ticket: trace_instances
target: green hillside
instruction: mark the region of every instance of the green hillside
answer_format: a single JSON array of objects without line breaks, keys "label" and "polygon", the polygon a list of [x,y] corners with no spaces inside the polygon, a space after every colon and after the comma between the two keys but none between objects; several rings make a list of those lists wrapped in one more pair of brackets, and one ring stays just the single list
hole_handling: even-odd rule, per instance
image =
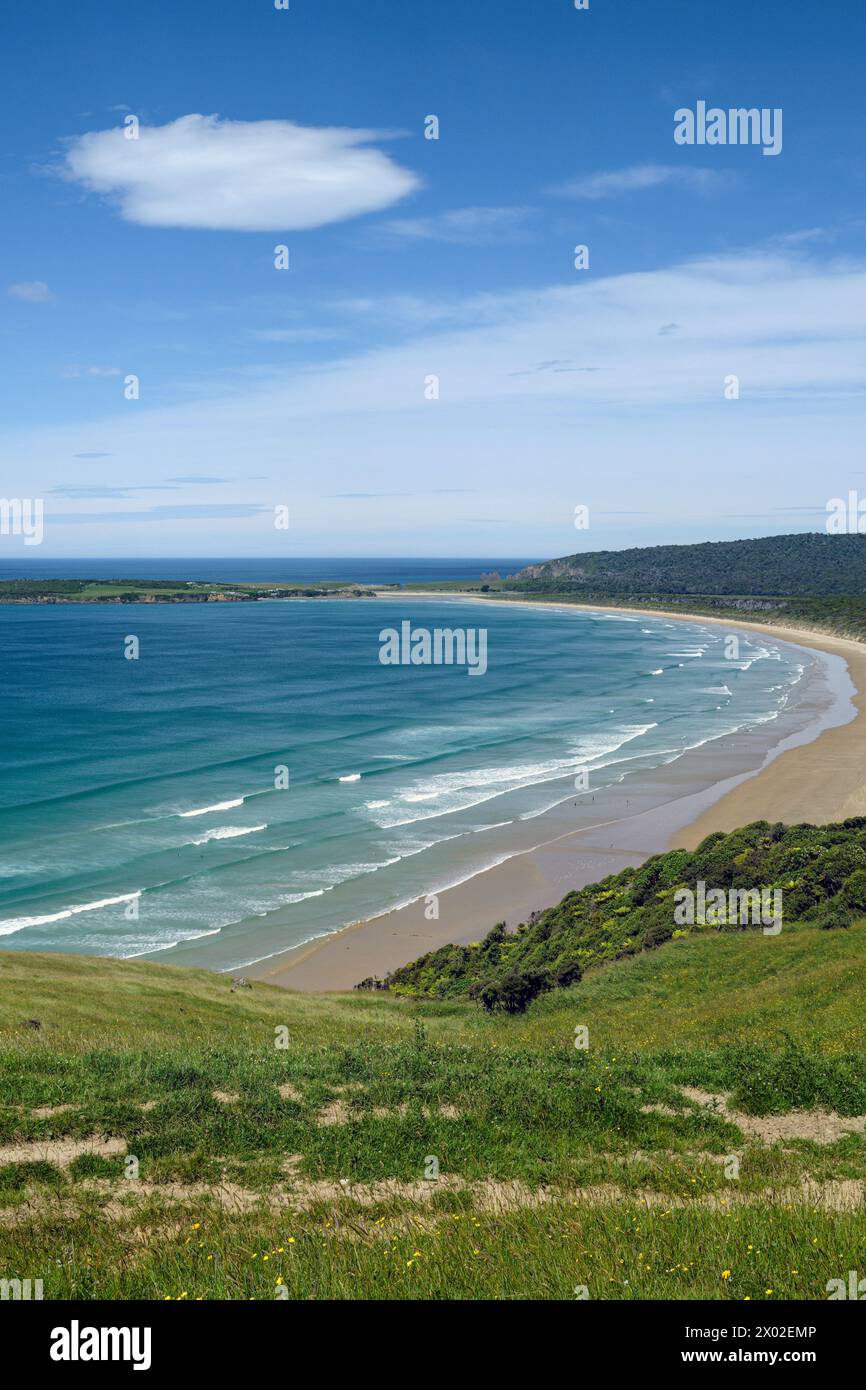
[{"label": "green hillside", "polygon": [[826,1281],[862,1264],[866,1181],[866,1027],[862,1008],[866,923],[830,931],[804,921],[772,938],[756,932],[700,931],[586,970],[581,982],[543,994],[520,1016],[485,1011],[464,998],[412,999],[381,991],[340,996],[300,996],[262,985],[234,989],[228,977],[158,965],[10,952],[0,954],[0,1268],[5,1278],[44,1278],[46,1298],[573,1298],[580,1286],[593,1298],[825,1298]]},{"label": "green hillside", "polygon": [[866,596],[866,535],[806,533],[743,540],[635,548],[618,551],[586,552],[527,567],[513,578],[517,587],[546,590],[621,594],[625,593],[745,596]]},{"label": "green hillside", "polygon": [[594,607],[620,607],[702,615],[730,621],[747,620],[866,640],[866,536],[808,533],[740,541],[634,548],[621,551],[588,552],[531,565],[512,575],[486,574],[472,580],[406,584],[406,591],[482,597],[489,601],[514,600],[582,604]]},{"label": "green hillside", "polygon": [[[629,868],[581,890],[569,893],[558,905],[539,914],[509,935],[500,923],[478,944],[445,946],[392,973],[384,983],[397,993],[442,998],[461,996],[476,999],[488,1009],[519,1013],[538,994],[574,983],[589,966],[647,951],[688,932],[757,930],[768,935],[802,922],[830,929],[846,926],[866,908],[866,818],[853,818],[841,824],[818,827],[757,822],[733,832],[712,834],[694,851],[676,850],[651,857],[638,869]],[[687,901],[682,889],[693,894],[691,921],[676,906]]]}]

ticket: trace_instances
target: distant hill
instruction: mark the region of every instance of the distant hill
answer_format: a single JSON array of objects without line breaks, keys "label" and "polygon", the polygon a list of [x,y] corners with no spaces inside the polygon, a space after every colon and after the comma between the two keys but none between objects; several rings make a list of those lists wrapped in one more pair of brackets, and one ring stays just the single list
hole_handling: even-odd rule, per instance
[{"label": "distant hill", "polygon": [[583,553],[525,567],[515,578],[516,585],[539,591],[580,592],[776,596],[866,596],[866,536],[805,533],[742,540],[647,547]]},{"label": "distant hill", "polygon": [[172,580],[146,579],[16,579],[0,581],[0,603],[33,604],[94,604],[254,602],[261,599],[371,597],[374,591],[368,586],[353,586],[337,581],[324,581],[314,586],[257,585],[250,583],[214,583],[180,579]]}]

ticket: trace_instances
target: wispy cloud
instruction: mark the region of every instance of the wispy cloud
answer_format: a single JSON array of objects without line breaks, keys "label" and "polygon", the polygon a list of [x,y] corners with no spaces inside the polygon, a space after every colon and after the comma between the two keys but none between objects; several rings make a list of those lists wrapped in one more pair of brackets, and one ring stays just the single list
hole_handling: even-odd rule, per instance
[{"label": "wispy cloud", "polygon": [[[115,453],[121,443],[182,465],[191,429],[219,472],[239,448],[263,439],[269,443],[261,462],[283,469],[285,444],[283,432],[292,420],[317,417],[332,426],[355,411],[376,420],[383,410],[422,412],[431,429],[439,408],[459,402],[506,399],[514,409],[521,400],[547,397],[653,407],[703,401],[721,393],[725,374],[736,371],[749,394],[861,391],[866,362],[866,338],[860,306],[866,293],[866,262],[745,250],[694,260],[655,271],[631,273],[498,296],[468,296],[453,306],[454,317],[445,324],[417,309],[414,335],[399,323],[391,344],[297,371],[274,371],[270,380],[216,399],[214,391],[183,407],[136,410],[134,422],[124,411],[97,426]],[[423,384],[430,371],[441,377],[441,402],[424,404]],[[659,327],[673,324],[678,330],[660,337]],[[573,356],[576,339],[585,357]]]},{"label": "wispy cloud", "polygon": [[120,367],[101,366],[97,365],[87,366],[71,365],[62,369],[61,374],[65,379],[77,379],[82,377],[105,378],[116,377],[122,375]]},{"label": "wispy cloud", "polygon": [[[203,475],[182,475],[149,484],[108,484],[100,482],[88,483],[65,483],[48,489],[46,495],[61,497],[67,500],[116,500],[125,499],[144,492],[168,492],[177,491],[184,487],[207,486],[226,484],[236,481],[228,478]],[[99,458],[109,456],[100,454],[75,455],[79,458]],[[200,504],[190,504],[198,512]],[[226,504],[217,504],[218,511]]]},{"label": "wispy cloud", "polygon": [[562,196],[590,200],[599,200],[667,185],[674,185],[700,193],[711,192],[724,187],[730,182],[730,176],[720,171],[686,166],[645,163],[614,171],[601,171],[559,184],[552,191]]},{"label": "wispy cloud", "polygon": [[554,359],[540,362],[531,367],[512,371],[509,375],[516,376],[522,376],[534,374],[551,372],[559,374],[567,374],[580,372],[591,373],[601,370],[599,367],[578,365],[567,359]]},{"label": "wispy cloud", "polygon": [[276,328],[253,330],[251,335],[256,341],[281,343],[307,343],[333,341],[343,336],[343,330],[336,328],[308,326],[309,327]]},{"label": "wispy cloud", "polygon": [[487,245],[505,240],[522,240],[527,236],[533,212],[527,207],[471,207],[450,210],[430,216],[388,220],[376,229],[391,237],[415,242],[429,240],[465,245]]},{"label": "wispy cloud", "polygon": [[61,523],[98,524],[157,522],[176,520],[187,521],[199,519],[213,520],[217,519],[226,520],[254,517],[271,511],[270,506],[251,503],[238,502],[219,505],[161,505],[134,511],[122,511],[51,513],[46,516],[47,524]]},{"label": "wispy cloud", "polygon": [[332,498],[352,498],[356,500],[363,498],[449,498],[458,494],[456,493],[474,492],[476,488],[425,488],[420,492],[331,492]]},{"label": "wispy cloud", "polygon": [[164,126],[141,126],[136,139],[128,139],[120,126],[69,139],[62,176],[112,200],[125,220],[148,226],[256,231],[286,231],[313,228],[390,207],[421,185],[419,177],[370,144],[378,135],[371,130],[303,126],[287,121],[240,122],[192,113]]},{"label": "wispy cloud", "polygon": [[114,500],[125,499],[138,492],[164,491],[164,485],[156,484],[143,486],[95,484],[65,484],[49,489],[46,495],[62,497],[66,500]]},{"label": "wispy cloud", "polygon": [[203,475],[181,475],[183,476],[170,477],[166,481],[173,484],[190,485],[213,485],[225,483],[232,481],[232,480],[222,477]]},{"label": "wispy cloud", "polygon": [[821,227],[814,227],[776,235],[770,238],[770,244],[779,247],[787,247],[794,248],[809,243],[834,240],[837,234],[835,230]]},{"label": "wispy cloud", "polygon": [[7,295],[23,301],[35,303],[44,303],[52,301],[55,297],[46,282],[38,281],[17,282],[10,284],[7,288]]},{"label": "wispy cloud", "polygon": [[[591,506],[594,546],[617,541],[615,509],[663,515],[668,532],[682,518],[701,517],[703,534],[718,534],[733,500],[755,515],[813,494],[815,462],[833,439],[834,492],[862,465],[862,385],[866,369],[866,337],[861,308],[866,292],[866,260],[744,248],[655,270],[562,283],[501,296],[465,296],[445,321],[418,308],[412,323],[395,321],[382,346],[298,370],[286,368],[228,393],[202,381],[200,399],[169,407],[116,408],[87,423],[90,444],[114,452],[109,486],[191,478],[196,462],[234,488],[218,508],[173,504],[168,491],[161,507],[98,514],[101,535],[113,520],[129,523],[124,535],[157,544],[156,520],[184,525],[183,542],[222,554],[252,553],[255,546],[303,545],[308,553],[384,544],[382,552],[451,553],[468,524],[494,528],[514,555],[574,550],[573,505]],[[5,435],[5,495],[24,495],[50,459],[69,458],[83,438],[80,419]],[[266,515],[278,502],[291,505],[293,531],[278,538]],[[238,458],[254,458],[262,479],[239,479]],[[81,520],[80,546],[88,544],[86,514],[66,515],[65,535]],[[440,377],[440,400],[425,400],[424,381],[431,371]],[[725,381],[733,372],[741,382],[740,400],[725,399]],[[479,496],[470,507],[456,494],[469,484]],[[405,497],[408,482],[430,495]]]}]

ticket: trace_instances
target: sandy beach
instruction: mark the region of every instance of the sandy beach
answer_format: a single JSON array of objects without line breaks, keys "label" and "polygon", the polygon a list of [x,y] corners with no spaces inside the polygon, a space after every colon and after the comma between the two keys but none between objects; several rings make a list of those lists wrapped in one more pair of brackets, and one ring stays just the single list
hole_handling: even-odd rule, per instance
[{"label": "sandy beach", "polygon": [[[662,770],[630,814],[605,817],[601,804],[598,819],[579,829],[555,833],[541,844],[438,894],[434,904],[423,898],[250,967],[246,974],[289,989],[317,992],[349,990],[369,975],[378,977],[445,943],[477,940],[500,920],[514,928],[534,911],[556,904],[564,894],[671,847],[695,848],[706,835],[760,819],[824,823],[866,813],[866,727],[862,707],[866,683],[866,645],[807,629],[656,610],[619,608],[611,611],[694,621],[762,634],[841,659],[855,688],[850,700],[837,697],[834,727],[822,727],[822,713],[817,704],[812,725],[767,751],[762,763],[746,739],[730,741],[725,767],[731,774],[720,782],[717,761],[708,785],[709,755],[690,755]],[[566,612],[578,607],[598,611],[597,605],[549,604]],[[484,599],[460,599],[464,602],[490,602]],[[511,600],[522,607],[540,605]]]}]

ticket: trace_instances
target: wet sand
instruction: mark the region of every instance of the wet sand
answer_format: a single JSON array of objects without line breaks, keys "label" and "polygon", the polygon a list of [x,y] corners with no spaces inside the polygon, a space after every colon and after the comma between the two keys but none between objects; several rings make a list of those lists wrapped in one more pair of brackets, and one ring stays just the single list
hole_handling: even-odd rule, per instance
[{"label": "wet sand", "polygon": [[[612,611],[695,621],[761,633],[836,658],[821,690],[816,682],[803,697],[810,717],[804,726],[781,738],[732,735],[688,754],[644,778],[627,814],[622,814],[622,794],[601,797],[581,828],[562,830],[563,816],[549,820],[550,839],[438,894],[434,903],[423,898],[250,967],[246,974],[290,989],[317,992],[349,990],[368,976],[378,977],[443,944],[478,940],[500,920],[513,929],[536,911],[555,904],[566,893],[672,847],[694,848],[707,834],[760,819],[824,823],[866,813],[866,720],[860,717],[866,684],[866,646],[854,640],[825,635],[812,630],[661,611],[604,608]],[[577,607],[599,612],[597,605],[548,604],[565,612]],[[855,688],[849,703],[842,661]]]}]

